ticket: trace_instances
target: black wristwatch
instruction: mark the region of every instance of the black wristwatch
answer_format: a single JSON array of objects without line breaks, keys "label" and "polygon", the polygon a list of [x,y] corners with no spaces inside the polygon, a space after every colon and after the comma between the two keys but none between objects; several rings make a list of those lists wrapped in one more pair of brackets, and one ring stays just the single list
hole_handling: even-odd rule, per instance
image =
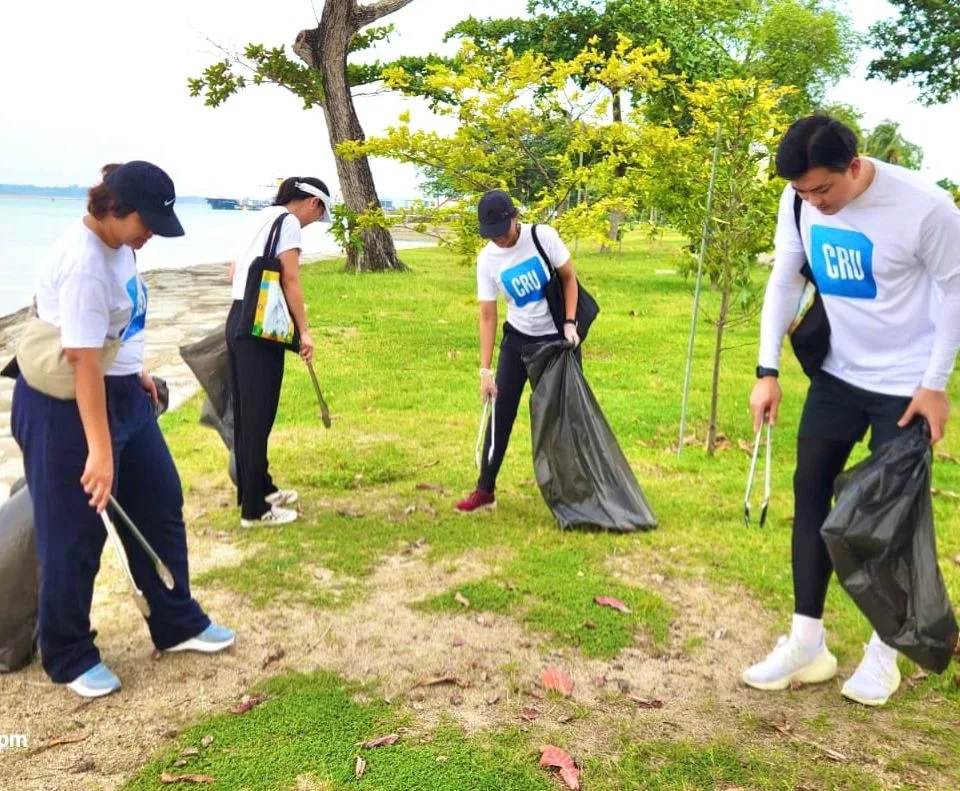
[{"label": "black wristwatch", "polygon": [[771,377],[778,378],[779,374],[778,369],[772,368],[768,368],[758,365],[756,368],[756,376],[758,379],[766,377]]},{"label": "black wristwatch", "polygon": [[578,328],[578,321],[575,319],[565,319],[563,323],[565,324],[563,325],[571,324],[576,328]]}]

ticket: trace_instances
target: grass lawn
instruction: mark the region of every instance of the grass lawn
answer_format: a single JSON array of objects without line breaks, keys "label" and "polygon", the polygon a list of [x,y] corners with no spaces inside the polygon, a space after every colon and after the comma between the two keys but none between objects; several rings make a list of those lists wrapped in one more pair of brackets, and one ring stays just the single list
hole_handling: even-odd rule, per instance
[{"label": "grass lawn", "polygon": [[[560,788],[559,777],[537,766],[539,744],[566,747],[581,764],[584,789],[683,789],[960,788],[960,666],[924,679],[903,659],[905,685],[888,707],[875,712],[841,702],[837,684],[766,695],[735,687],[742,659],[761,657],[788,623],[792,600],[789,548],[795,434],[806,381],[788,351],[782,369],[785,400],[774,436],[773,493],[765,529],[743,524],[743,492],[753,438],[747,404],[756,357],[757,319],[728,331],[724,344],[719,426],[726,439],[714,458],[704,452],[714,337],[709,320],[698,327],[686,447],[678,461],[676,448],[692,286],[674,273],[680,243],[628,238],[621,253],[599,254],[581,244],[577,268],[603,309],[584,350],[586,375],[661,525],[653,532],[624,535],[558,531],[533,480],[528,412],[524,401],[498,485],[498,510],[469,517],[457,516],[451,505],[474,485],[473,448],[479,417],[475,274],[438,249],[404,252],[411,273],[360,277],[343,272],[339,261],[306,266],[302,274],[317,346],[317,370],[335,418],[332,431],[321,427],[307,372],[291,355],[271,451],[271,468],[281,484],[301,491],[304,519],[286,528],[241,531],[235,509],[208,508],[190,527],[222,532],[245,552],[243,563],[209,570],[194,581],[199,588],[232,592],[239,606],[268,613],[308,612],[316,616],[318,641],[326,619],[375,598],[392,559],[413,553],[422,560],[422,591],[413,586],[391,603],[398,617],[473,627],[487,619],[512,634],[514,657],[482,674],[504,679],[505,701],[477,709],[502,712],[465,726],[456,690],[425,716],[423,690],[411,683],[398,695],[389,663],[350,679],[319,665],[310,672],[280,674],[256,686],[268,699],[244,715],[216,714],[190,728],[128,783],[128,789],[160,789],[162,772],[191,772],[216,777],[216,788],[438,790]],[[224,449],[213,432],[197,427],[199,399],[163,420],[191,504],[215,493],[230,500]],[[935,505],[941,566],[954,599],[960,600],[960,518],[958,514],[960,431],[954,421],[934,470]],[[854,668],[870,629],[836,584],[828,600],[828,639],[846,674]],[[575,669],[576,688],[570,700],[538,689],[539,672],[549,664]],[[595,605],[595,595],[616,596],[631,605],[629,614]],[[200,744],[205,735],[214,739],[182,768],[171,768],[183,750]],[[365,748],[362,742],[391,732],[401,736],[393,746]],[[614,681],[649,667],[648,687]],[[409,636],[390,631],[387,612],[382,640],[402,642]],[[717,299],[705,295],[705,315],[710,316]],[[536,719],[522,715],[528,705],[539,709]],[[357,755],[369,764],[358,779]],[[478,573],[455,577],[467,564]]]}]

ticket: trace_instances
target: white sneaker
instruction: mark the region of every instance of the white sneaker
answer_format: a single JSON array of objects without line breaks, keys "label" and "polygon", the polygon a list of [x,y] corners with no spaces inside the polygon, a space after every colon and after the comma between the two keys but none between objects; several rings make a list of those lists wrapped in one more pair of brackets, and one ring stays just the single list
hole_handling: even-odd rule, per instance
[{"label": "white sneaker", "polygon": [[266,502],[272,506],[284,507],[296,503],[299,498],[297,490],[278,490],[270,494],[265,497]]},{"label": "white sneaker", "polygon": [[826,647],[825,642],[821,641],[820,647],[812,654],[793,637],[781,636],[774,650],[762,661],[750,667],[742,673],[742,679],[744,683],[756,689],[768,691],[786,689],[794,682],[809,684],[825,682],[834,677],[837,671],[837,660]]},{"label": "white sneaker", "polygon": [[868,643],[865,647],[864,657],[854,674],[845,682],[840,693],[846,698],[867,706],[883,706],[893,693],[897,691],[901,682],[901,676],[896,660],[896,655],[884,646]]},{"label": "white sneaker", "polygon": [[247,528],[261,526],[277,526],[287,524],[295,521],[298,517],[297,511],[276,506],[273,506],[258,519],[241,519],[241,527]]}]

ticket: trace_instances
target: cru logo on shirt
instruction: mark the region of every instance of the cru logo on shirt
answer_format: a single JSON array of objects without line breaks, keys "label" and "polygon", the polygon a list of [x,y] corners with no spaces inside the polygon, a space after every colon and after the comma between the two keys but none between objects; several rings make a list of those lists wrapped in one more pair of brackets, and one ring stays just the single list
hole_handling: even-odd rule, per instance
[{"label": "cru logo on shirt", "polygon": [[127,282],[126,289],[133,306],[130,321],[121,335],[123,341],[127,341],[144,330],[147,307],[147,285],[136,275]]},{"label": "cru logo on shirt", "polygon": [[513,300],[518,308],[543,298],[546,284],[546,277],[539,257],[534,256],[502,272],[501,279],[505,291]]},{"label": "cru logo on shirt", "polygon": [[874,246],[872,241],[862,233],[845,229],[814,225],[811,228],[811,265],[818,287],[822,294],[855,299],[876,299],[877,289],[872,266]]}]

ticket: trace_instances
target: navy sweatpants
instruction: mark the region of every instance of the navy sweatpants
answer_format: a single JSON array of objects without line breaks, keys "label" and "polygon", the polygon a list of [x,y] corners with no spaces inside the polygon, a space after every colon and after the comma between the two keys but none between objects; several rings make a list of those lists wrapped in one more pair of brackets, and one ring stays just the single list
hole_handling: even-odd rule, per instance
[{"label": "navy sweatpants", "polygon": [[[102,522],[79,483],[87,458],[87,445],[76,401],[57,400],[32,389],[20,376],[14,388],[11,419],[12,432],[23,454],[26,477],[33,503],[41,583],[39,614],[39,643],[43,667],[54,682],[68,683],[101,661],[89,627],[94,583],[107,534]],[[199,634],[211,623],[190,593],[185,526],[182,517],[183,496],[179,476],[138,375],[106,378],[107,406],[114,456],[114,495],[173,574],[176,587],[166,590],[147,555],[117,517],[113,518],[129,559],[130,568],[152,611],[147,623],[154,645],[162,650]]]}]

